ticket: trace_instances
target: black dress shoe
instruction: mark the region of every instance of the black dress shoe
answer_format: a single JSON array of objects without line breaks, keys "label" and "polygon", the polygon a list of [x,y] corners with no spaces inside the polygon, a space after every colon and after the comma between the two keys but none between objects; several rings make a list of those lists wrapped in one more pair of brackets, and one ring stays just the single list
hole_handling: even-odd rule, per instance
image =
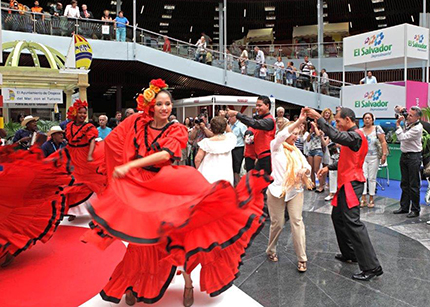
[{"label": "black dress shoe", "polygon": [[336,259],[343,262],[348,263],[357,263],[357,260],[355,259],[348,259],[341,254],[337,254],[335,255],[335,259]]},{"label": "black dress shoe", "polygon": [[405,211],[400,208],[401,209],[398,209],[394,211],[393,210],[393,214],[407,214],[408,212],[409,211]]},{"label": "black dress shoe", "polygon": [[405,217],[410,218],[418,217],[419,216],[419,212],[416,212],[412,211]]},{"label": "black dress shoe", "polygon": [[352,276],[352,279],[364,281],[368,281],[375,277],[375,276],[379,276],[383,274],[383,271],[381,266],[378,266],[378,267],[372,270],[367,271],[363,271]]}]

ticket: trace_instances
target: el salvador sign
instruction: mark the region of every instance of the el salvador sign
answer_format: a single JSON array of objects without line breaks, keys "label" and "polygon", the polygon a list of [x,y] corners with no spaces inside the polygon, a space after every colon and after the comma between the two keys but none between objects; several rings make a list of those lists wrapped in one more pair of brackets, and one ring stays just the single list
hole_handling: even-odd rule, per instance
[{"label": "el salvador sign", "polygon": [[401,58],[405,56],[424,60],[428,59],[429,30],[425,28],[406,24],[396,26],[349,37],[344,38],[344,65],[354,65],[392,59]]},{"label": "el salvador sign", "polygon": [[342,106],[350,108],[354,111],[357,117],[362,117],[365,112],[370,112],[374,114],[376,118],[394,118],[394,107],[397,105],[405,105],[405,88],[406,87],[380,83],[382,84],[374,84],[350,86],[343,87],[342,92]]}]

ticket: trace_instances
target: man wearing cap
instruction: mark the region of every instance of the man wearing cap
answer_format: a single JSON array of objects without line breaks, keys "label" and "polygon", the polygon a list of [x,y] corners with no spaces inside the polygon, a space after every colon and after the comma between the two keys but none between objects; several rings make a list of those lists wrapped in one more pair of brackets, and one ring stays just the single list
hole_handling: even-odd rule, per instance
[{"label": "man wearing cap", "polygon": [[67,143],[64,139],[64,130],[62,130],[60,126],[53,126],[48,132],[47,134],[50,139],[44,143],[41,147],[42,150],[45,156],[46,157],[47,157],[56,151],[62,148],[66,147]]},{"label": "man wearing cap", "polygon": [[23,121],[21,122],[21,126],[24,127],[24,128],[17,131],[14,136],[13,141],[15,143],[19,143],[20,146],[24,149],[26,149],[30,147],[34,143],[33,139],[35,135],[36,132],[37,134],[37,122],[39,119],[39,117],[34,117],[31,115],[25,117]]}]

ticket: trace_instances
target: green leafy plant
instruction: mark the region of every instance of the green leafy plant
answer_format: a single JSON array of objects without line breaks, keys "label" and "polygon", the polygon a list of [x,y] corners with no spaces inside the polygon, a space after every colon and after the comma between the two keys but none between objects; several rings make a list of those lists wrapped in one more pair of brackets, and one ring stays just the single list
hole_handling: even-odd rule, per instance
[{"label": "green leafy plant", "polygon": [[18,123],[13,122],[9,122],[4,125],[4,128],[7,134],[6,138],[9,138],[15,135],[16,131],[19,131],[17,130],[21,129],[21,125]]},{"label": "green leafy plant", "polygon": [[39,120],[37,123],[38,130],[41,132],[45,133],[49,131],[52,127],[57,125],[58,127],[59,123],[55,121],[41,120]]}]

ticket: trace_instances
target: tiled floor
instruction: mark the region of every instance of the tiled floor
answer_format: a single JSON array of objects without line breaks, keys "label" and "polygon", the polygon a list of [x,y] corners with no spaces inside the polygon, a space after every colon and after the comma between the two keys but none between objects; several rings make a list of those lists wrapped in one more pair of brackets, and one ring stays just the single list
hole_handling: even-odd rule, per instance
[{"label": "tiled floor", "polygon": [[248,251],[241,269],[241,274],[235,284],[242,290],[264,306],[413,306],[430,306],[430,227],[425,222],[430,219],[430,207],[423,205],[420,218],[407,219],[405,215],[395,215],[391,212],[398,208],[398,200],[377,196],[375,209],[361,208],[361,216],[367,227],[373,244],[384,271],[384,275],[369,282],[359,282],[351,279],[351,275],[359,270],[357,264],[344,264],[334,259],[334,254],[339,252],[330,216],[331,206],[322,199],[326,196],[310,192],[305,193],[304,219],[306,230],[308,262],[308,271],[301,275],[296,269],[297,260],[293,248],[291,235],[287,224],[278,244],[279,263],[272,263],[267,260],[264,252],[268,241],[269,221]]}]

